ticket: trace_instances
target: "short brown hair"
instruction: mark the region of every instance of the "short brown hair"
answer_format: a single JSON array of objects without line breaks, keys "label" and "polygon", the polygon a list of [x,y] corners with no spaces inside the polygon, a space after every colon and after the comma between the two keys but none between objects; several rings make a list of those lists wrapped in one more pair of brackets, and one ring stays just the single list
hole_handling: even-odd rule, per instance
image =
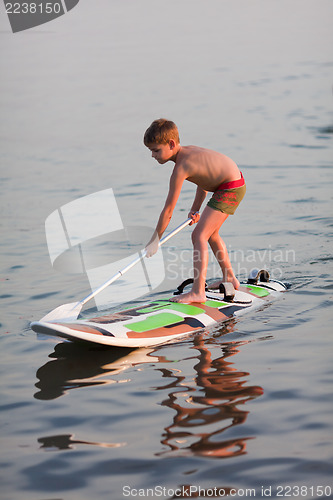
[{"label": "short brown hair", "polygon": [[170,140],[174,140],[178,145],[180,141],[178,129],[174,122],[163,118],[154,120],[150,126],[146,131],[144,135],[144,143],[147,147],[152,144],[167,144]]}]

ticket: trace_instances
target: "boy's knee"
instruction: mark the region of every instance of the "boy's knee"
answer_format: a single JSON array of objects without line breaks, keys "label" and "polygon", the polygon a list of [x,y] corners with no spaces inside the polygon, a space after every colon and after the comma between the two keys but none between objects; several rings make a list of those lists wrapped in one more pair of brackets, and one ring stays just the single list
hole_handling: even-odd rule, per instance
[{"label": "boy's knee", "polygon": [[191,236],[193,244],[206,241],[207,243],[207,239],[205,236],[203,231],[201,231],[199,226],[196,226],[196,227],[193,231]]},{"label": "boy's knee", "polygon": [[200,231],[198,231],[198,226],[196,226],[194,230],[193,230],[191,235],[192,243],[195,244],[198,240],[199,242],[200,236]]},{"label": "boy's knee", "polygon": [[218,231],[215,231],[209,238],[209,243],[213,243],[221,240],[221,238]]}]

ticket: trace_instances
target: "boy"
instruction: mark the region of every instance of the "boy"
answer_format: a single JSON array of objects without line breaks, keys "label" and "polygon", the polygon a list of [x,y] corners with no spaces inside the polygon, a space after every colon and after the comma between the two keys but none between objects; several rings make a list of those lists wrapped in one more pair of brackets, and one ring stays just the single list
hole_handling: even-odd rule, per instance
[{"label": "boy", "polygon": [[[192,234],[192,240],[194,249],[193,256],[194,282],[191,291],[174,297],[172,301],[186,303],[206,301],[205,288],[205,282],[208,264],[208,242],[221,268],[224,281],[231,282],[236,290],[240,285],[233,271],[226,247],[218,232],[220,228],[229,215],[234,213],[245,194],[246,188],[243,177],[235,162],[221,153],[195,146],[180,146],[178,128],[173,122],[165,119],[159,119],[154,121],[146,131],[144,137],[144,144],[150,149],[153,158],[162,164],[172,160],[175,164],[170,180],[169,190],[165,204],[160,216],[153,236],[146,247],[148,258],[157,252],[159,242],[170,221],[184,181],[187,180],[197,185],[196,194],[188,216],[194,221],[190,224],[198,223]],[[200,217],[198,212],[208,192],[214,193]]]}]

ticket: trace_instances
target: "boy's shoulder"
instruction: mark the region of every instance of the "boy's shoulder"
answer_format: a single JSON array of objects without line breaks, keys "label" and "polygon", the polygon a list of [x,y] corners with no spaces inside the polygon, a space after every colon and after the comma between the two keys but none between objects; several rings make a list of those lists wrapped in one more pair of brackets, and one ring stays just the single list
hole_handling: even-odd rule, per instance
[{"label": "boy's shoulder", "polygon": [[180,162],[185,162],[189,159],[199,154],[201,148],[200,148],[196,146],[191,145],[187,146],[182,146],[180,151],[178,152],[181,153],[177,155],[177,160]]},{"label": "boy's shoulder", "polygon": [[200,158],[208,157],[212,155],[217,154],[214,151],[204,148],[197,146],[191,145],[186,146],[182,146],[180,153],[177,156],[176,164],[180,165],[184,165],[198,161],[200,161]]},{"label": "boy's shoulder", "polygon": [[183,146],[182,149],[184,156],[201,156],[210,155],[216,153],[215,151],[199,146],[193,145],[189,145],[187,146]]}]

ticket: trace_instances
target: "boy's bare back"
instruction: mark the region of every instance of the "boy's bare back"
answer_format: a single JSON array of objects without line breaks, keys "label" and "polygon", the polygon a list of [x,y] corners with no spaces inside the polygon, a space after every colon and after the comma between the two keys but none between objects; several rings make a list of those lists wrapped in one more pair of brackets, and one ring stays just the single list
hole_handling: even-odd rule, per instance
[{"label": "boy's bare back", "polygon": [[203,190],[213,192],[217,189],[219,185],[225,182],[229,182],[240,179],[241,175],[237,165],[232,159],[218,152],[212,150],[190,145],[192,146],[181,146],[178,151],[175,160],[175,165],[173,174],[178,175],[197,185]]}]

